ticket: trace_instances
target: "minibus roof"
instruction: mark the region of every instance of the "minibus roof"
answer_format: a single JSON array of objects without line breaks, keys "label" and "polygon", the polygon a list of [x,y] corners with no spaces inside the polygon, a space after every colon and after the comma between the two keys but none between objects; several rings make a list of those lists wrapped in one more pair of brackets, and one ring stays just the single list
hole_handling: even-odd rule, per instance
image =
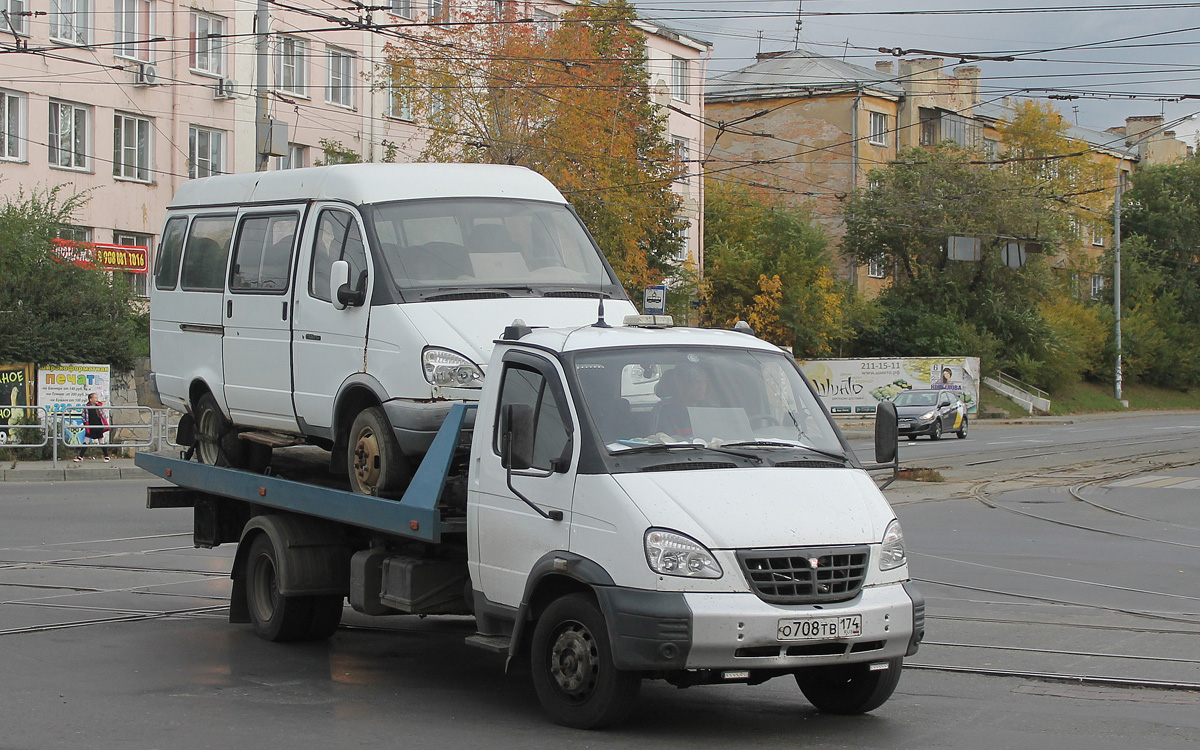
[{"label": "minibus roof", "polygon": [[418,163],[414,164],[353,164],[215,176],[187,181],[180,185],[169,207],[220,206],[315,200],[333,200],[346,201],[356,205],[408,199],[455,197],[500,197],[566,203],[565,199],[547,179],[524,167],[503,165]]}]

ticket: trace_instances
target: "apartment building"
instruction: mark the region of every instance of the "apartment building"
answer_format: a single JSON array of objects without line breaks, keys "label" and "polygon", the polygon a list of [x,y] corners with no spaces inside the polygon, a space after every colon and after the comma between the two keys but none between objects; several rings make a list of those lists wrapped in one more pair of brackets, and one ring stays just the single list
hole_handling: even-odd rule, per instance
[{"label": "apartment building", "polygon": [[[344,159],[409,161],[421,150],[422,128],[380,87],[384,48],[408,25],[453,20],[457,9],[449,0],[386,0],[383,7],[298,0],[191,0],[0,0],[8,28],[0,41],[0,196],[67,185],[67,192],[86,192],[89,200],[63,238],[80,242],[145,247],[151,262],[167,204],[181,181],[215,174],[310,166]],[[667,114],[672,138],[693,166],[702,144],[704,62],[711,45],[649,21],[642,21],[655,97]],[[693,227],[686,255],[700,260],[702,181],[694,175],[677,184]],[[517,17],[544,24],[568,7],[568,3],[498,0],[496,6],[511,3]],[[113,262],[109,267],[129,274],[129,283],[145,294],[145,274]]]},{"label": "apartment building", "polygon": [[[940,57],[878,62],[873,69],[802,50],[762,54],[754,65],[710,79],[706,92],[708,169],[742,181],[769,186],[810,210],[836,244],[846,232],[841,219],[844,197],[866,184],[870,170],[885,165],[906,149],[952,141],[965,148],[996,154],[1001,143],[997,125],[1013,117],[1013,103],[1008,98],[984,99],[980,92],[980,68],[974,65],[948,66]],[[1131,172],[1140,155],[1126,145],[1123,136],[1070,125],[1066,135],[1089,144],[1093,159],[1113,167],[1113,174]],[[1090,270],[1112,241],[1104,221],[1090,221],[1080,225],[1078,251],[1069,262],[1082,260],[1083,274],[1100,278]],[[840,275],[866,294],[875,295],[890,283],[891,270],[877,263],[860,266],[840,255],[836,259]]]}]

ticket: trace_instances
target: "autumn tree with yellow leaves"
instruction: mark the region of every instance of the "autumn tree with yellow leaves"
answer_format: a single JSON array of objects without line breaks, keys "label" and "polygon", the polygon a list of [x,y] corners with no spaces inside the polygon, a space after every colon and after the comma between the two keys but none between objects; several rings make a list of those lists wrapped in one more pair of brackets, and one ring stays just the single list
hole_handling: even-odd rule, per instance
[{"label": "autumn tree with yellow leaves", "polygon": [[427,161],[458,161],[523,165],[545,175],[567,196],[617,272],[629,294],[639,300],[643,288],[680,275],[678,256],[684,233],[680,198],[670,187],[683,168],[667,138],[664,116],[652,101],[647,70],[644,33],[635,27],[636,12],[625,0],[599,4],[582,2],[554,21],[518,17],[515,3],[486,3],[456,11],[454,22],[406,30],[406,39],[387,47],[385,77],[394,109],[427,126],[420,158]]}]

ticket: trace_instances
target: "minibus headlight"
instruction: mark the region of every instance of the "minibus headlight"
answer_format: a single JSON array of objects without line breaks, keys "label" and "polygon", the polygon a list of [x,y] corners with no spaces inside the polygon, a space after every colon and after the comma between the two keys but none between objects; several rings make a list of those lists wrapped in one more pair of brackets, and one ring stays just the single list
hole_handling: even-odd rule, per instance
[{"label": "minibus headlight", "polygon": [[645,551],[649,567],[658,574],[684,577],[707,578],[720,578],[723,574],[721,567],[710,551],[694,539],[677,532],[652,527],[645,533],[644,540]]},{"label": "minibus headlight", "polygon": [[905,565],[906,557],[903,534],[899,521],[894,519],[887,527],[882,541],[879,565],[880,570],[885,571]]},{"label": "minibus headlight", "polygon": [[423,374],[429,383],[438,386],[463,387],[480,387],[484,376],[478,366],[462,355],[447,349],[427,348],[422,355]]}]

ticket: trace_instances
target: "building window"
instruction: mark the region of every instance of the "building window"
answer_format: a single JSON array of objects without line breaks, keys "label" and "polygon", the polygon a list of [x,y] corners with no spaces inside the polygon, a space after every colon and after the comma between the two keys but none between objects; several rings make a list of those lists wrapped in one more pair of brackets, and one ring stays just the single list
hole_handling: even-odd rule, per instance
[{"label": "building window", "polygon": [[[152,255],[152,239],[151,235],[115,231],[113,243],[119,245],[146,248],[146,256],[148,260]],[[149,296],[148,289],[148,273],[114,272],[114,274],[119,273],[126,277],[126,282],[135,296],[144,298]]]},{"label": "building window", "polygon": [[887,137],[888,131],[888,119],[886,114],[875,112],[870,112],[869,131],[869,143],[874,145],[883,146],[888,145]]},{"label": "building window", "polygon": [[89,41],[90,19],[90,9],[89,0],[50,0],[50,34],[51,38],[65,41],[72,44],[86,45]]},{"label": "building window", "polygon": [[[444,20],[448,19],[448,13],[450,5],[449,0],[429,0],[429,18],[432,20]],[[535,11],[535,18],[536,18],[538,11]]]},{"label": "building window", "polygon": [[115,0],[115,55],[145,62],[150,62],[149,42],[152,32],[152,8],[150,0]]},{"label": "building window", "polygon": [[303,168],[307,165],[307,149],[305,146],[293,143],[289,143],[287,156],[276,157],[275,164],[275,168],[279,170]]},{"label": "building window", "polygon": [[294,37],[280,36],[278,40],[276,78],[276,88],[286,92],[306,96],[306,43],[302,40]]},{"label": "building window", "polygon": [[225,32],[225,20],[221,18],[199,13],[191,13],[190,61],[190,68],[194,71],[219,76],[224,76],[223,43],[221,39]]},{"label": "building window", "polygon": [[689,179],[690,161],[690,142],[688,138],[680,136],[672,136],[671,140],[675,155],[682,165],[682,169],[679,180],[686,183]]},{"label": "building window", "polygon": [[872,278],[881,279],[886,277],[886,273],[885,258],[881,256],[868,260],[867,277]]},{"label": "building window", "polygon": [[150,120],[129,115],[115,114],[114,119],[114,142],[113,173],[115,177],[146,182],[150,182]]},{"label": "building window", "polygon": [[1104,225],[1100,222],[1092,222],[1091,231],[1091,242],[1093,246],[1104,247],[1106,234]]},{"label": "building window", "polygon": [[[28,12],[28,0],[4,0],[0,5],[0,10],[7,10],[7,22],[0,29],[6,35],[15,30],[16,34],[28,35],[29,31]],[[10,23],[12,28],[8,28]]]},{"label": "building window", "polygon": [[25,161],[25,136],[24,97],[17,93],[0,90],[0,160],[6,160]]},{"label": "building window", "polygon": [[388,6],[391,13],[406,19],[413,19],[413,11],[412,0],[389,0]]},{"label": "building window", "polygon": [[1092,274],[1091,279],[1091,298],[1098,298],[1101,294],[1104,288],[1104,276],[1100,274]]},{"label": "building window", "polygon": [[49,105],[49,161],[52,166],[73,169],[88,169],[87,149],[89,113],[87,109],[70,103],[51,101]]},{"label": "building window", "polygon": [[533,14],[533,18],[536,30],[536,34],[539,38],[544,39],[548,38],[554,33],[558,26],[559,20],[558,16],[541,9],[536,9]]},{"label": "building window", "polygon": [[413,121],[414,117],[412,103],[411,90],[408,86],[392,85],[387,90],[388,95],[385,116],[406,121]]},{"label": "building window", "polygon": [[680,244],[676,254],[676,260],[681,263],[686,262],[690,259],[690,249],[689,249],[691,229],[691,221],[685,220],[682,225],[680,236]]},{"label": "building window", "polygon": [[671,62],[672,66],[672,79],[671,90],[672,98],[679,101],[687,101],[688,95],[688,61],[674,55]]},{"label": "building window", "polygon": [[224,132],[210,129],[192,126],[189,133],[189,178],[196,178],[217,175],[223,173]]},{"label": "building window", "polygon": [[353,88],[353,56],[346,52],[330,48],[327,51],[328,77],[327,81],[326,102],[350,108],[354,107]]},{"label": "building window", "polygon": [[940,141],[940,125],[937,112],[934,110],[926,108],[919,108],[920,132],[920,146],[932,146],[936,144]]}]

